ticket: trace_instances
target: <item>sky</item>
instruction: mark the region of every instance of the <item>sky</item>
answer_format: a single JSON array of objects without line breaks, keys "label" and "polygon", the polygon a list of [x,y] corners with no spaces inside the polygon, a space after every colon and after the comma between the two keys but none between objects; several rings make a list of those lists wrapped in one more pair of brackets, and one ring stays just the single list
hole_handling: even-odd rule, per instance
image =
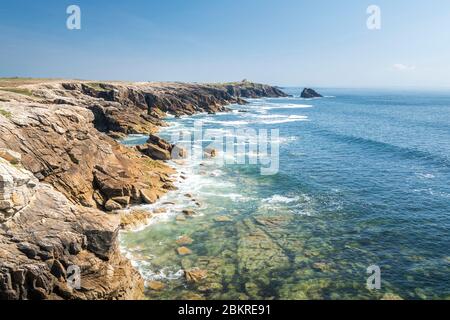
[{"label": "sky", "polygon": [[[213,82],[248,80],[284,86],[341,87],[384,87],[450,88],[450,0],[344,0],[340,1],[318,0],[133,0],[126,1],[110,0],[16,0],[12,1],[0,0],[0,77],[42,77],[99,80]],[[81,30],[69,30],[65,24],[70,15],[66,13],[68,5],[78,5],[81,10]],[[381,30],[368,30],[367,23],[369,5],[377,5],[381,10]]]}]

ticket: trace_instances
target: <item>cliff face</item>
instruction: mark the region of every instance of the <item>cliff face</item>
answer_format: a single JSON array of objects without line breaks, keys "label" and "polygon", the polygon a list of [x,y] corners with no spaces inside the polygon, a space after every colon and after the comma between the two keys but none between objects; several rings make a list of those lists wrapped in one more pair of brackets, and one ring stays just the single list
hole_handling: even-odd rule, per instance
[{"label": "cliff face", "polygon": [[[166,152],[172,147],[154,136],[143,150],[123,146],[111,138],[133,133],[155,133],[164,123],[163,117],[168,113],[178,116],[204,112],[212,113],[227,110],[226,104],[246,102],[240,97],[283,96],[283,92],[268,86],[248,84],[207,85],[172,83],[98,83],[74,81],[53,81],[45,83],[33,83],[11,89],[0,86],[0,299],[130,299],[142,297],[143,281],[139,275],[119,253],[117,240],[120,224],[118,215],[105,213],[141,203],[153,203],[164,193],[173,188],[170,177],[173,172],[154,151],[160,149]],[[81,288],[68,287],[68,268],[78,266],[81,272]]]}]

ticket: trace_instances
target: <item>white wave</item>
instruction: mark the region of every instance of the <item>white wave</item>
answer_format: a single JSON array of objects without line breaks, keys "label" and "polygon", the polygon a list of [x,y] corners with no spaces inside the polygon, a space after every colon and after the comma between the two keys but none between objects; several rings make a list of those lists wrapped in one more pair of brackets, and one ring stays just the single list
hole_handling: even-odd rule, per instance
[{"label": "white wave", "polygon": [[291,198],[280,195],[273,195],[272,197],[262,200],[263,203],[273,204],[282,203],[287,204],[299,201],[299,197],[291,197]]},{"label": "white wave", "polygon": [[262,121],[263,124],[277,124],[293,122],[309,121],[308,117],[306,116],[301,116],[294,115],[290,116],[286,117],[288,118],[276,120],[272,120]]},{"label": "white wave", "polygon": [[302,109],[313,108],[313,105],[299,104],[278,104],[274,106],[267,106],[261,107],[265,110],[269,110],[286,109]]},{"label": "white wave", "polygon": [[238,126],[250,124],[248,123],[250,122],[241,120],[229,121],[225,121],[204,119],[201,121],[207,122],[205,123],[210,123],[223,125],[228,126]]}]

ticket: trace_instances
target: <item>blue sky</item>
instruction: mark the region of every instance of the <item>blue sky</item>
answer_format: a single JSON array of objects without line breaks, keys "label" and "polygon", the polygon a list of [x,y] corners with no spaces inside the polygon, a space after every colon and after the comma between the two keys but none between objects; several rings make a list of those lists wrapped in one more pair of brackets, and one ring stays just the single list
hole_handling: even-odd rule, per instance
[{"label": "blue sky", "polygon": [[[106,80],[218,82],[246,79],[273,84],[324,87],[450,87],[450,1],[446,0],[370,0],[316,1],[288,0],[135,0],[125,1],[103,0],[42,0],[38,1],[16,0],[0,2],[0,76],[52,77]],[[71,30],[66,29],[66,8],[72,4],[79,5],[82,13],[82,30]],[[376,3],[381,9],[381,30],[373,31],[366,29],[367,7]]]}]

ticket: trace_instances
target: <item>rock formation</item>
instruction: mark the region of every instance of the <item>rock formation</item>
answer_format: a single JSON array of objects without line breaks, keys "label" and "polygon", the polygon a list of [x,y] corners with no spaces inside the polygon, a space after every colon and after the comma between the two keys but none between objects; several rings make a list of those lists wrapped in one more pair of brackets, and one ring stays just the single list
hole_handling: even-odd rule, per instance
[{"label": "rock formation", "polygon": [[317,98],[324,97],[318,93],[314,90],[309,88],[306,88],[302,91],[301,96],[303,98],[308,98],[306,99],[313,98]]},{"label": "rock formation", "polygon": [[[227,110],[226,104],[234,103],[245,104],[243,97],[284,96],[281,91],[273,87],[248,83],[209,85],[170,83],[98,83],[78,81],[27,81],[26,85],[11,89],[0,86],[0,299],[127,299],[142,298],[144,282],[139,274],[118,251],[117,237],[121,226],[134,225],[133,218],[107,213],[141,203],[154,203],[162,194],[174,188],[169,177],[174,171],[161,161],[184,155],[184,150],[174,150],[174,146],[154,135],[163,123],[167,113],[178,116],[204,112],[212,113]],[[150,134],[149,142],[138,148],[128,148],[113,140],[132,133]],[[80,274],[80,286],[72,286],[74,267]],[[145,220],[148,216],[144,215],[135,218]]]}]

